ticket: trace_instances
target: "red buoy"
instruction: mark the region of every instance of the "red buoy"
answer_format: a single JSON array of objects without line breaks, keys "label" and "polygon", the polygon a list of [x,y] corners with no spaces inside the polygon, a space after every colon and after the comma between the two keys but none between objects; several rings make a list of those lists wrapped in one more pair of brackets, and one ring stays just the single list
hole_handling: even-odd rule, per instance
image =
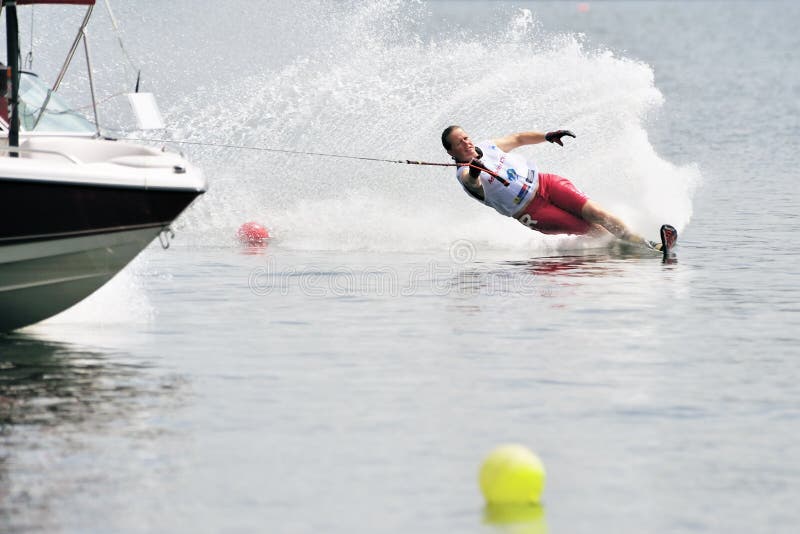
[{"label": "red buoy", "polygon": [[268,229],[262,225],[256,222],[246,222],[240,226],[237,232],[237,237],[240,242],[246,244],[253,244],[262,243],[268,240],[270,236]]}]

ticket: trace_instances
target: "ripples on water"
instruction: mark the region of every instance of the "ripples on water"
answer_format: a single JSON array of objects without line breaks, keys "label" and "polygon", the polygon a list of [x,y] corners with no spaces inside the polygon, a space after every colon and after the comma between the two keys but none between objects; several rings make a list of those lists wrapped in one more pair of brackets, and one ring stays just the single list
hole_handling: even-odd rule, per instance
[{"label": "ripples on water", "polygon": [[[398,532],[424,525],[428,531],[480,531],[484,520],[474,475],[482,455],[499,441],[522,441],[537,450],[552,474],[546,494],[546,522],[589,532],[597,516],[614,532],[637,532],[645,524],[657,531],[693,529],[680,521],[689,516],[700,529],[732,528],[730,494],[759,505],[749,518],[785,526],[780,504],[791,499],[798,413],[800,376],[788,356],[797,349],[797,330],[745,332],[742,318],[766,311],[751,290],[729,288],[730,278],[708,268],[707,257],[687,247],[674,264],[644,252],[597,249],[509,260],[506,252],[476,250],[476,257],[454,261],[451,255],[295,252],[278,247],[193,249],[176,246],[167,253],[152,254],[144,288],[159,317],[150,325],[108,324],[95,337],[114,341],[115,350],[49,342],[39,337],[58,333],[86,337],[85,324],[62,323],[2,339],[0,511],[9,526],[85,533],[95,523],[104,531],[258,529],[264,522],[294,531]],[[719,518],[708,507],[727,512]]]},{"label": "ripples on water", "polygon": [[153,440],[164,441],[160,436],[176,432],[175,428],[164,426],[158,415],[179,407],[186,398],[186,383],[176,375],[153,375],[150,363],[139,361],[124,353],[42,340],[21,334],[0,338],[0,531],[18,532],[35,531],[58,531],[91,514],[86,510],[69,512],[60,506],[74,500],[85,507],[96,496],[121,484],[139,483],[142,477],[128,468],[129,464],[157,462],[162,453],[148,448]]}]

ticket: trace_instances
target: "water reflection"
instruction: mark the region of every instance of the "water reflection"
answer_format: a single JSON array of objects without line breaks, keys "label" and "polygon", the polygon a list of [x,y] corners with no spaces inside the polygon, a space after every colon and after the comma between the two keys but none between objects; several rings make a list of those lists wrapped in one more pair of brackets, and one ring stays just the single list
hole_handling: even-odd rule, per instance
[{"label": "water reflection", "polygon": [[641,263],[662,262],[672,264],[671,260],[654,256],[653,252],[635,247],[599,253],[595,250],[567,255],[534,257],[526,260],[514,260],[484,263],[472,263],[461,266],[446,279],[445,287],[460,296],[491,295],[552,296],[552,285],[568,285],[574,282],[576,278],[589,277],[594,278],[624,273]]},{"label": "water reflection", "polygon": [[112,418],[125,411],[128,401],[136,398],[141,392],[135,387],[144,365],[129,361],[126,354],[107,354],[58,342],[46,341],[20,334],[0,337],[0,428],[6,436],[10,428],[21,425],[53,426]]},{"label": "water reflection", "polygon": [[611,251],[605,251],[600,253],[596,251],[589,251],[567,255],[536,257],[521,261],[509,261],[504,263],[508,265],[525,267],[529,273],[540,275],[557,274],[566,273],[579,276],[594,276],[612,274],[616,274],[623,271],[633,263],[660,261],[664,264],[671,265],[678,262],[675,253],[668,256],[655,254],[651,251],[637,247],[630,246],[616,248]]},{"label": "water reflection", "polygon": [[181,404],[185,385],[179,376],[159,375],[153,366],[136,360],[130,353],[109,352],[40,339],[24,334],[0,335],[0,531],[7,527],[12,531],[53,531],[61,519],[56,512],[61,502],[77,499],[92,486],[103,487],[104,481],[120,476],[126,466],[117,464],[104,445],[109,439],[130,444],[128,452],[145,450],[157,441],[155,437],[169,432],[159,420],[167,410]]},{"label": "water reflection", "polygon": [[262,256],[267,254],[269,245],[269,241],[262,241],[258,242],[242,244],[239,250],[242,255],[255,256]]},{"label": "water reflection", "polygon": [[548,531],[544,506],[525,504],[512,504],[500,505],[495,504],[484,506],[483,523],[498,527],[501,531],[513,534],[547,534]]}]

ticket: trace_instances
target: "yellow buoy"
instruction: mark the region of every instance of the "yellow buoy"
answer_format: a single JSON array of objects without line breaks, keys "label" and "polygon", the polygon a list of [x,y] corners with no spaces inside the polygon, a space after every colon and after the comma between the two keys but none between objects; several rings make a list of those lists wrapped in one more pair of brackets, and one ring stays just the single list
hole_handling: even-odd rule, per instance
[{"label": "yellow buoy", "polygon": [[545,471],[541,460],[532,452],[524,446],[515,444],[498,446],[487,456],[482,465],[479,477],[480,487],[487,504],[539,504],[545,482]]}]

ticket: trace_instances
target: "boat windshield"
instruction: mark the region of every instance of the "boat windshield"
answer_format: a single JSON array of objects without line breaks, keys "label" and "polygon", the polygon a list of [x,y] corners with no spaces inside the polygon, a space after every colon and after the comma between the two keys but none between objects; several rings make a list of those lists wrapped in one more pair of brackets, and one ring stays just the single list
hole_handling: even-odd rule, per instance
[{"label": "boat windshield", "polygon": [[39,80],[37,76],[31,73],[21,72],[20,80],[19,101],[20,128],[25,131],[32,132],[66,132],[84,134],[92,134],[96,132],[96,128],[83,116],[74,110],[56,93],[51,91],[49,87]]}]

